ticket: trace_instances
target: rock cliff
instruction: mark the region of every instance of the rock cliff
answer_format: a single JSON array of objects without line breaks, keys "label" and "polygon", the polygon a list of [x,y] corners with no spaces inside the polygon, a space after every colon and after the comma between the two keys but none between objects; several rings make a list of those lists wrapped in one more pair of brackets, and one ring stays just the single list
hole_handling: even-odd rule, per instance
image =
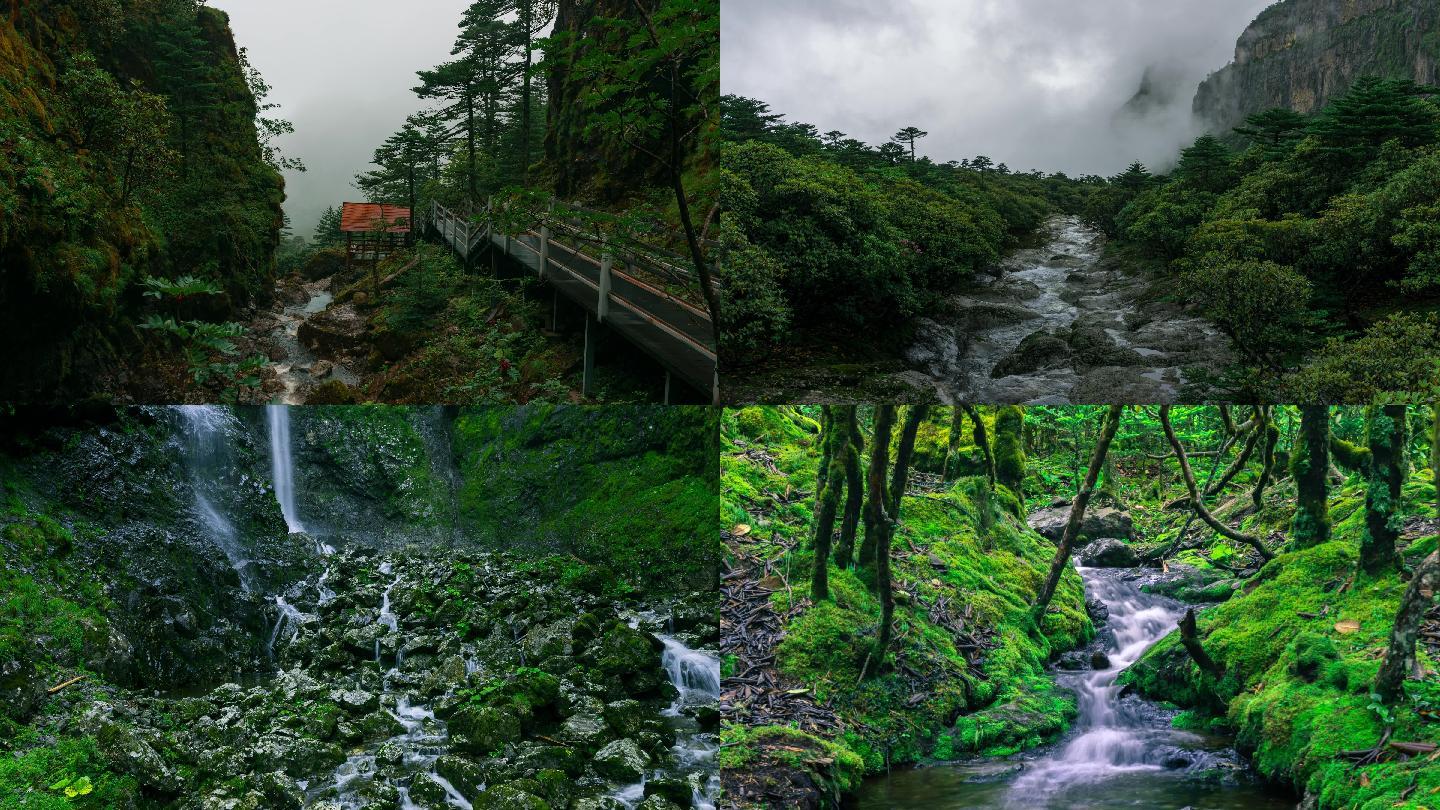
[{"label": "rock cliff", "polygon": [[1411,79],[1426,84],[1440,83],[1440,3],[1435,0],[1283,0],[1262,12],[1239,37],[1233,62],[1204,80],[1194,100],[1194,113],[1212,130],[1227,132],[1252,113],[1276,107],[1287,107],[1302,113],[1315,113],[1332,99],[1345,92],[1356,79],[1368,75]]}]

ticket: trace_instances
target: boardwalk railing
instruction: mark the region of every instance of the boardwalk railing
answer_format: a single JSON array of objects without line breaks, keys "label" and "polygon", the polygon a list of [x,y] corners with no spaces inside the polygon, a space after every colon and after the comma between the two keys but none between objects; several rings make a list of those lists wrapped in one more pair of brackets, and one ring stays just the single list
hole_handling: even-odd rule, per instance
[{"label": "boardwalk railing", "polygon": [[604,325],[655,359],[667,371],[666,400],[672,373],[718,403],[719,391],[713,323],[705,309],[666,290],[657,279],[671,279],[694,284],[692,273],[678,265],[636,250],[600,243],[598,258],[559,239],[588,240],[573,223],[550,217],[543,218],[538,228],[517,234],[500,233],[492,224],[476,222],[474,216],[463,216],[437,203],[432,203],[429,226],[466,263],[486,249],[496,250],[535,272],[559,294],[586,310],[583,389],[587,395],[591,392],[598,327]]}]

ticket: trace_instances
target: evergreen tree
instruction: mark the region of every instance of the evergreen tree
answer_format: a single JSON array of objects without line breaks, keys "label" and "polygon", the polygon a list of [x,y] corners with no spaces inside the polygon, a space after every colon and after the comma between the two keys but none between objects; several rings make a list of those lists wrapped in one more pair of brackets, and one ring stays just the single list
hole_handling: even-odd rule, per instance
[{"label": "evergreen tree", "polygon": [[1262,146],[1264,156],[1268,160],[1277,160],[1289,154],[1302,137],[1309,122],[1307,117],[1288,108],[1274,108],[1248,116],[1245,125],[1234,129],[1236,133],[1250,138],[1253,142]]},{"label": "evergreen tree", "polygon": [[340,210],[330,205],[322,215],[317,225],[312,242],[319,248],[331,247],[341,244],[343,240],[340,230],[341,218]]},{"label": "evergreen tree", "polygon": [[1350,166],[1361,165],[1376,156],[1384,142],[1396,140],[1408,148],[1435,143],[1440,114],[1426,96],[1437,92],[1435,88],[1421,86],[1410,80],[1364,77],[1357,81],[1346,94],[1330,103],[1309,125],[1308,132],[1319,140],[1323,153]]},{"label": "evergreen tree", "polygon": [[1197,139],[1192,146],[1182,151],[1180,160],[1175,172],[1176,176],[1191,186],[1200,190],[1216,193],[1223,191],[1233,184],[1235,177],[1231,151],[1214,136],[1207,134]]},{"label": "evergreen tree", "polygon": [[903,145],[907,145],[910,156],[912,162],[916,160],[916,141],[922,138],[927,137],[929,133],[913,126],[907,126],[896,133],[892,138],[893,141]]}]

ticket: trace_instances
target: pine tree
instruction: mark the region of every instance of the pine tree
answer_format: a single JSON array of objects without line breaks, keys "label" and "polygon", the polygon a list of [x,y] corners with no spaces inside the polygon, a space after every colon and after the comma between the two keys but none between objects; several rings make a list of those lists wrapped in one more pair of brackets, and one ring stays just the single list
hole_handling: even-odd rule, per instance
[{"label": "pine tree", "polygon": [[1276,160],[1284,157],[1290,153],[1297,142],[1302,138],[1309,121],[1307,117],[1288,108],[1274,108],[1248,116],[1244,126],[1233,128],[1236,133],[1247,137],[1261,146],[1266,160]]},{"label": "pine tree", "polygon": [[1181,158],[1175,172],[1176,176],[1197,189],[1217,193],[1223,191],[1233,183],[1235,174],[1232,163],[1232,153],[1225,145],[1212,135],[1206,134],[1197,139],[1192,146],[1182,151]]},{"label": "pine tree", "polygon": [[892,138],[896,142],[900,144],[907,145],[912,163],[916,160],[916,141],[922,138],[927,137],[929,133],[913,126],[907,126],[896,133]]},{"label": "pine tree", "polygon": [[1397,139],[1404,147],[1422,146],[1436,142],[1440,113],[1425,97],[1438,91],[1407,80],[1364,77],[1356,82],[1347,93],[1329,104],[1309,125],[1308,132],[1319,140],[1323,153],[1351,165],[1361,165],[1376,156],[1384,142]]}]

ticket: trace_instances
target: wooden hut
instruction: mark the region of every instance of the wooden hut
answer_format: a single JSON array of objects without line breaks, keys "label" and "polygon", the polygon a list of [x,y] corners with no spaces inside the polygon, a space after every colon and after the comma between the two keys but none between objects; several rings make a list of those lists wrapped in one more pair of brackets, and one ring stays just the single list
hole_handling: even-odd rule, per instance
[{"label": "wooden hut", "polygon": [[340,231],[345,235],[347,270],[358,260],[377,262],[392,252],[411,243],[411,209],[387,204],[344,202],[342,206]]}]

